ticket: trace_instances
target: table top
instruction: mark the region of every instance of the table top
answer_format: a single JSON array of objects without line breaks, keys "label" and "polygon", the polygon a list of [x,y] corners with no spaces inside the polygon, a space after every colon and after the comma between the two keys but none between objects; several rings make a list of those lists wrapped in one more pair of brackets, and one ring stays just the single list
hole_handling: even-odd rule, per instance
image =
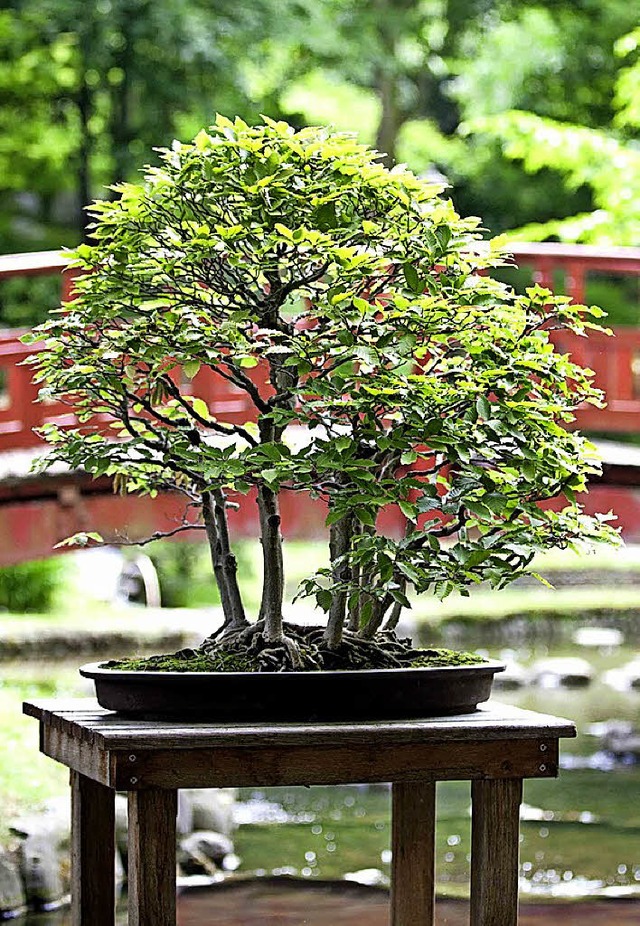
[{"label": "table top", "polygon": [[37,719],[45,726],[56,728],[77,740],[83,741],[100,750],[125,750],[133,747],[151,749],[194,749],[245,746],[348,745],[357,743],[384,746],[489,740],[525,740],[545,738],[554,740],[576,736],[576,727],[571,721],[490,701],[480,706],[474,713],[434,718],[398,720],[370,720],[354,722],[236,724],[232,723],[138,720],[105,710],[93,699],[39,699],[23,703],[24,713]]}]

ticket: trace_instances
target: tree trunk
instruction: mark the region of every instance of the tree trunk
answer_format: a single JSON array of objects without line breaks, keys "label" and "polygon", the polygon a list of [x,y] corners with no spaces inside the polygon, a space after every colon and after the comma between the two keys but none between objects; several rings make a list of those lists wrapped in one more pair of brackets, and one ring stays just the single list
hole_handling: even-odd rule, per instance
[{"label": "tree trunk", "polygon": [[404,120],[398,100],[397,83],[396,75],[383,66],[377,69],[376,86],[382,109],[380,121],[377,129],[375,146],[384,156],[381,161],[389,168],[393,167],[396,161],[398,134]]},{"label": "tree trunk", "polygon": [[265,639],[271,642],[277,642],[283,639],[283,625],[282,608],[284,592],[284,570],[282,544],[282,538],[280,530],[281,519],[279,511],[278,498],[275,492],[263,484],[258,491],[258,501],[261,531],[261,541],[263,552],[263,589],[260,610],[260,618],[264,620],[265,628],[264,633]]},{"label": "tree trunk", "polygon": [[202,494],[202,510],[214,573],[220,594],[224,617],[225,627],[241,627],[247,625],[247,623],[237,582],[237,565],[235,557],[230,548],[224,498],[222,491],[215,492],[215,499],[209,491]]},{"label": "tree trunk", "polygon": [[125,0],[118,5],[119,20],[116,24],[120,40],[118,48],[113,52],[113,67],[121,72],[122,76],[121,82],[112,87],[110,93],[111,100],[110,129],[113,163],[112,183],[120,183],[128,179],[132,166],[132,160],[129,146],[133,137],[131,125],[131,92],[133,56],[133,46],[131,32],[139,12],[137,3]]},{"label": "tree trunk", "polygon": [[77,100],[80,125],[80,143],[78,155],[79,160],[77,178],[78,215],[77,222],[83,242],[89,238],[89,230],[90,218],[87,213],[86,208],[91,200],[90,160],[92,144],[89,123],[92,112],[92,93],[86,81],[86,73],[83,66]]},{"label": "tree trunk", "polygon": [[360,629],[359,636],[364,639],[371,640],[381,627],[386,613],[392,602],[391,596],[387,595],[383,600],[374,599],[373,604],[373,611],[370,619],[365,626]]},{"label": "tree trunk", "polygon": [[348,515],[330,526],[330,555],[332,567],[333,596],[324,638],[329,647],[334,648],[338,646],[342,640],[346,611],[347,592],[335,588],[349,579],[351,572],[350,566],[345,563],[340,563],[339,559],[349,552],[353,531],[353,515]]}]

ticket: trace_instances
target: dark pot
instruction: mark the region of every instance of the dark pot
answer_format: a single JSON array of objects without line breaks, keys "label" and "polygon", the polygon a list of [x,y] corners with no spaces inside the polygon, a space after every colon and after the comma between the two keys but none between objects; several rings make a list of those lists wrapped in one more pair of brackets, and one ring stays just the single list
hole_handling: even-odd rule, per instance
[{"label": "dark pot", "polygon": [[175,717],[186,719],[204,718],[221,722],[290,721],[311,721],[424,717],[468,713],[489,698],[494,674],[504,670],[504,665],[497,662],[454,667],[410,668],[348,671],[270,672],[210,672],[128,671],[100,667],[98,663],[85,665],[79,670],[82,675],[95,681],[97,700],[106,709],[149,719]]}]

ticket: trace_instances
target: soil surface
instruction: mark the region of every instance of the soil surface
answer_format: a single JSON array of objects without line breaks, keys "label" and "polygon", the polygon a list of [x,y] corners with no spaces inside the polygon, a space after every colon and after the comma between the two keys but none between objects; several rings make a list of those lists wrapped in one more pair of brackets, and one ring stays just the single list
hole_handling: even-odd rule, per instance
[{"label": "soil surface", "polygon": [[[299,884],[294,881],[262,879],[258,882],[227,884],[210,889],[194,890],[182,894],[178,901],[178,926],[265,926],[269,924],[286,926],[389,926],[389,902],[387,891],[346,882],[310,883]],[[640,901],[603,900],[568,903],[526,903],[521,906],[519,926],[604,926],[636,926],[640,921]],[[436,926],[467,926],[469,914],[468,902],[439,900],[436,906]]]}]

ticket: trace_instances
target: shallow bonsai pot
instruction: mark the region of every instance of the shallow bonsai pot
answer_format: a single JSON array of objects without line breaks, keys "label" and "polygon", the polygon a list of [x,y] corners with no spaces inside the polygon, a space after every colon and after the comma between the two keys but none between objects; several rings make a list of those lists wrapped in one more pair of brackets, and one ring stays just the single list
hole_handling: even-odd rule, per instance
[{"label": "shallow bonsai pot", "polygon": [[129,671],[101,667],[99,663],[85,665],[80,670],[81,675],[94,680],[98,702],[105,708],[125,714],[150,719],[163,718],[204,719],[222,722],[291,721],[328,721],[332,720],[414,718],[469,713],[489,698],[494,674],[504,670],[505,666],[498,662],[489,661],[475,665],[344,671],[274,672],[209,672]]}]

